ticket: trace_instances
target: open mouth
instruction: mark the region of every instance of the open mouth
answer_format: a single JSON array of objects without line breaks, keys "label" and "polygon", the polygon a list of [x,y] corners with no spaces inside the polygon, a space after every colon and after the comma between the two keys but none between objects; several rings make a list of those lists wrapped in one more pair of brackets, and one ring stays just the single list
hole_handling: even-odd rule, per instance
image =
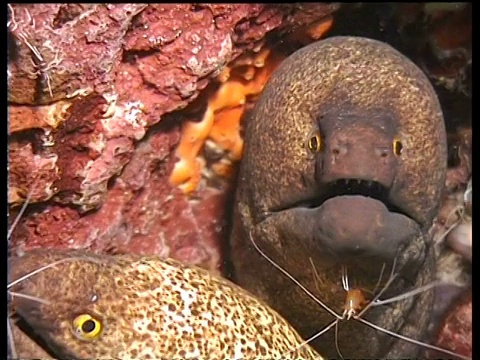
[{"label": "open mouth", "polygon": [[376,181],[365,180],[361,179],[337,179],[337,180],[324,184],[321,194],[312,198],[302,200],[287,207],[290,208],[295,207],[316,208],[322,205],[326,201],[335,197],[351,195],[356,195],[368,197],[382,202],[387,208],[391,212],[399,213],[408,216],[403,210],[391,202],[389,198],[389,188]]},{"label": "open mouth", "polygon": [[325,192],[326,196],[323,198],[323,202],[334,197],[346,195],[359,195],[369,197],[378,200],[387,205],[388,201],[389,189],[380,183],[375,181],[371,181],[356,179],[339,179],[327,184]]}]

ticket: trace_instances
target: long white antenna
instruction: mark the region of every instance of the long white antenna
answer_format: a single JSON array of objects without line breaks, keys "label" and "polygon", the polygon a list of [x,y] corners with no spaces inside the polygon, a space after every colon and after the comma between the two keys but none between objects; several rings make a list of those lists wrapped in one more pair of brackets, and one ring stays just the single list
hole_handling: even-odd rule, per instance
[{"label": "long white antenna", "polygon": [[323,308],[338,319],[341,320],[343,316],[341,316],[331,309],[324,303],[320,300],[296,279],[291,275],[284,269],[275,262],[258,247],[253,238],[250,231],[249,236],[252,243],[255,248],[260,254],[263,257],[278,270],[286,276],[298,286],[312,299],[316,302]]},{"label": "long white antenna", "polygon": [[432,345],[416,340],[410,338],[396,333],[381,327],[366,320],[362,318],[358,317],[354,317],[354,319],[361,322],[370,327],[374,329],[385,333],[392,336],[414,344],[433,350],[437,351],[453,356],[466,360],[471,360],[471,358],[436,346]]}]

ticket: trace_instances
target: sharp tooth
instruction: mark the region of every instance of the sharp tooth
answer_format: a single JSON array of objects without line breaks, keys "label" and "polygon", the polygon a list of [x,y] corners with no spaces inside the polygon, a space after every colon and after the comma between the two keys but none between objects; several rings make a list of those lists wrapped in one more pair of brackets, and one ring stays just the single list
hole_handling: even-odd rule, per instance
[{"label": "sharp tooth", "polygon": [[357,179],[357,183],[360,184],[361,182],[361,180],[359,179]]},{"label": "sharp tooth", "polygon": [[348,185],[349,183],[349,179],[345,179],[345,184]]}]

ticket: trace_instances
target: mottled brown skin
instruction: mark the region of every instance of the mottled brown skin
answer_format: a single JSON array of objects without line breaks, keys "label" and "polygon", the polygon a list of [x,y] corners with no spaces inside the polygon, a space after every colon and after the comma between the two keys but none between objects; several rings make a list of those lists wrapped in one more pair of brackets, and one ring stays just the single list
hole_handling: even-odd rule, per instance
[{"label": "mottled brown skin", "polygon": [[[162,260],[157,257],[144,257],[135,255],[99,256],[76,251],[34,250],[11,260],[11,281],[18,279],[34,270],[58,260],[61,262],[15,285],[9,290],[37,297],[49,303],[43,304],[13,295],[11,302],[11,310],[30,326],[43,340],[49,353],[60,359],[215,359],[254,358],[323,359],[320,355],[307,345],[302,347],[303,340],[291,326],[273,310],[236,285],[225,279],[214,276],[204,269],[185,266],[173,260]],[[98,320],[104,329],[88,342],[73,335],[73,321],[79,314],[88,314]],[[27,349],[17,347],[17,351],[23,355]]]},{"label": "mottled brown skin", "polygon": [[[244,153],[240,171],[231,242],[236,281],[268,303],[294,325],[304,337],[311,336],[332,321],[333,317],[312,300],[295,284],[266,261],[252,246],[250,234],[262,250],[339,314],[346,297],[341,282],[341,264],[348,265],[350,284],[372,292],[385,262],[388,275],[395,257],[398,277],[382,298],[396,295],[430,282],[434,277],[435,259],[427,231],[438,209],[447,164],[446,137],[441,108],[433,88],[423,73],[411,61],[388,45],[374,40],[352,37],[333,37],[302,48],[282,63],[266,86],[246,126]],[[339,348],[346,358],[415,357],[420,349],[416,346],[373,330],[353,320],[339,323]],[[383,327],[418,340],[425,338],[434,292],[428,291],[421,294],[390,305],[373,308],[364,315],[369,320]],[[312,345],[326,356],[338,357],[332,330]],[[321,279],[315,280],[309,258],[313,261]],[[317,149],[311,141],[315,136],[320,145]],[[375,185],[367,186],[373,180]]]}]

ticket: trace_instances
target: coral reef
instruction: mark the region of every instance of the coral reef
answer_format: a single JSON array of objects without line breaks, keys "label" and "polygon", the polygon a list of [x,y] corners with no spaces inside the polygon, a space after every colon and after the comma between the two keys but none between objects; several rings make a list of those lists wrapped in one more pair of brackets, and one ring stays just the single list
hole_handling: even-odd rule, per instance
[{"label": "coral reef", "polygon": [[[199,150],[189,150],[185,156],[177,144],[188,132],[187,114],[192,119],[201,118],[201,109],[194,114],[189,110],[206,101],[219,112],[213,127],[207,129],[199,144],[201,148],[207,136],[234,162],[241,154],[240,120],[247,97],[260,91],[272,67],[263,65],[260,57],[270,55],[265,36],[287,37],[294,33],[304,33],[306,39],[320,36],[315,30],[338,8],[337,4],[299,4],[278,5],[248,4],[9,4],[8,110],[9,114],[9,203],[11,207],[10,222],[28,194],[31,204],[11,237],[11,252],[39,247],[84,248],[99,252],[135,252],[161,254],[216,270],[221,269],[225,204],[231,193],[227,182],[219,186],[196,186],[195,196],[187,196],[169,181],[174,165],[185,157],[195,159]],[[227,160],[220,159],[215,174],[234,172]],[[234,87],[239,97],[231,108],[224,103]],[[246,65],[253,55],[257,56],[253,66]],[[245,67],[231,65],[244,61]],[[251,73],[258,68],[262,76]],[[213,105],[215,96],[219,105]],[[201,168],[195,174],[200,177]]]},{"label": "coral reef", "polygon": [[[463,291],[463,293],[459,296],[457,298],[444,320],[438,331],[436,345],[440,347],[447,348],[463,356],[472,357],[472,291],[471,288]],[[444,358],[443,354],[429,349],[426,354],[426,358]]]},{"label": "coral reef", "polygon": [[[201,178],[202,166],[205,161],[197,157],[209,137],[213,142],[212,147],[220,147],[220,151],[226,151],[229,160],[237,161],[241,157],[243,141],[240,135],[240,121],[247,105],[247,99],[260,93],[269,76],[279,62],[278,56],[272,55],[269,49],[262,49],[252,56],[248,54],[237,59],[223,71],[218,77],[220,84],[216,88],[211,90],[207,102],[206,109],[201,120],[197,122],[189,121],[184,123],[182,127],[182,135],[176,153],[179,159],[170,177],[172,184],[177,185],[186,193],[190,193],[196,189]],[[228,161],[220,161],[214,169],[220,174],[228,174]]]},{"label": "coral reef", "polygon": [[467,238],[460,225],[469,225],[457,210],[464,207],[463,198],[471,173],[471,32],[472,16],[470,3],[352,4],[322,3],[289,4],[13,4],[8,6],[8,144],[10,225],[29,194],[30,205],[10,239],[10,251],[19,252],[37,247],[86,248],[96,252],[133,252],[169,256],[216,271],[225,270],[222,252],[225,245],[228,208],[236,167],[242,148],[241,124],[271,72],[292,51],[328,34],[366,36],[390,42],[418,63],[436,86],[445,114],[451,152],[450,169],[447,177],[443,207],[431,232],[440,243],[439,250],[448,261],[440,261],[441,270],[451,270],[463,279],[462,286],[444,291],[451,292],[447,302],[440,294],[438,302],[445,302],[436,317],[440,318],[438,344],[460,351],[465,338],[471,342],[471,329],[454,322],[456,315],[471,309],[471,297],[458,297],[459,292],[468,291],[471,248],[454,248]]},{"label": "coral reef", "polygon": [[[471,213],[471,202],[472,148],[471,111],[472,13],[471,3],[399,3],[395,13],[398,23],[398,31],[405,45],[405,51],[411,55],[422,68],[436,86],[445,116],[449,143],[449,169],[446,180],[443,203],[434,225],[430,230],[434,237],[438,258],[439,278],[454,283],[437,289],[437,297],[434,324],[438,327],[436,345],[447,348],[466,356],[472,356],[471,297],[472,226]],[[428,358],[443,357],[439,352],[427,351]]]},{"label": "coral reef", "polygon": [[398,14],[401,32],[410,40],[411,46],[416,48],[422,58],[421,62],[424,69],[433,82],[452,91],[470,93],[471,87],[471,71],[472,51],[471,47],[472,21],[471,3],[421,3],[411,4],[399,4]]}]

